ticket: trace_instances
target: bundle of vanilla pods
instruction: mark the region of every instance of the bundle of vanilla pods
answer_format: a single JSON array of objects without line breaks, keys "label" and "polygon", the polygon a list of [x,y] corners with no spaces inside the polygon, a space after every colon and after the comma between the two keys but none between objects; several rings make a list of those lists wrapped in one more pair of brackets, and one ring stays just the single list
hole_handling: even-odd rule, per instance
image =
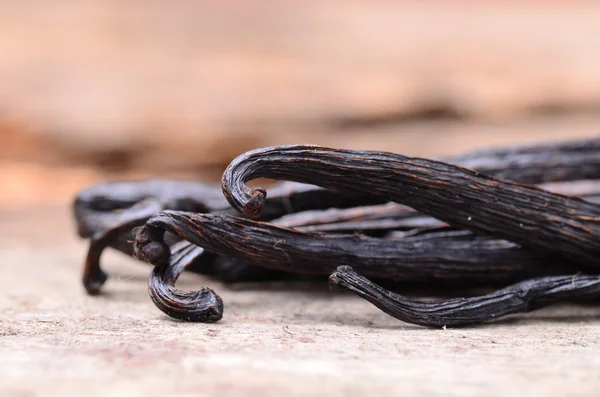
[{"label": "bundle of vanilla pods", "polygon": [[[223,318],[224,301],[212,290],[182,291],[174,286],[179,275],[186,269],[209,275],[226,282],[271,280],[306,275],[329,278],[330,287],[350,290],[401,321],[433,327],[467,325],[492,320],[508,314],[530,311],[557,302],[600,298],[600,138],[536,145],[508,147],[481,150],[438,160],[408,157],[395,153],[336,149],[307,145],[268,147],[247,152],[234,159],[224,172],[221,186],[186,180],[161,179],[109,182],[89,187],[78,194],[73,206],[80,237],[91,239],[82,281],[88,293],[97,294],[108,277],[100,268],[100,255],[105,248],[110,247],[154,265],[149,278],[149,295],[158,308],[168,315],[185,321],[212,322]],[[486,295],[431,301],[416,300],[388,290],[378,284],[388,281],[452,288],[479,287],[497,288]],[[267,189],[245,185],[257,177],[283,181]]]}]

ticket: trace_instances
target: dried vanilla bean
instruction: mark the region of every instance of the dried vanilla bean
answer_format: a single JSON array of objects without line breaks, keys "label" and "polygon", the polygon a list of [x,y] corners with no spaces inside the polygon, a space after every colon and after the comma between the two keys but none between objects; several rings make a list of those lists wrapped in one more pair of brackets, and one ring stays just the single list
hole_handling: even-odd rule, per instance
[{"label": "dried vanilla bean", "polygon": [[[251,264],[221,255],[218,255],[214,261],[213,266],[213,271],[212,275],[220,282],[230,284],[242,282],[255,282],[276,281],[292,279],[300,279],[301,275],[291,272]],[[317,276],[321,279],[322,274]]]},{"label": "dried vanilla bean", "polygon": [[[592,179],[600,179],[600,138],[589,138],[587,139],[575,140],[545,144],[508,146],[499,148],[477,150],[458,155],[445,157],[442,161],[474,170],[495,177],[521,183],[534,184],[545,184],[540,188],[571,196],[600,196],[598,188],[588,183],[578,187],[576,182],[573,186],[561,186],[559,182]],[[344,190],[332,192],[333,196],[325,195],[317,185],[290,183],[289,187],[282,183],[281,188],[270,188],[268,204],[280,209],[281,200],[270,204],[270,200],[277,200],[281,197],[284,201],[293,202],[285,197],[295,198],[293,205],[289,205],[287,213],[332,208],[346,208],[358,206],[382,204],[387,201],[367,194]],[[263,209],[261,219],[273,219],[286,213]],[[297,190],[296,195],[280,194],[290,189]],[[324,203],[329,200],[328,205],[318,205]]]},{"label": "dried vanilla bean", "polygon": [[358,274],[349,266],[339,266],[329,279],[331,287],[347,289],[373,304],[384,312],[404,322],[431,327],[460,326],[490,321],[511,314],[532,311],[554,303],[580,298],[600,297],[600,275],[567,275],[535,278],[523,281],[482,296],[466,298],[459,298],[436,301],[423,301],[409,298],[384,289]]},{"label": "dried vanilla bean", "polygon": [[259,215],[266,199],[266,191],[261,188],[249,188],[244,182],[260,177],[288,180],[318,185],[336,190],[343,190],[372,195],[407,205],[422,213],[435,217],[453,226],[512,241],[541,253],[553,253],[596,269],[600,267],[600,206],[580,199],[551,193],[535,187],[493,178],[468,169],[440,162],[383,152],[346,150],[300,145],[259,149],[244,154],[235,159],[225,171],[222,182],[223,192],[232,206],[247,216],[255,217]]},{"label": "dried vanilla bean", "polygon": [[[203,249],[199,247],[192,245],[185,241],[181,241],[171,246],[169,263],[156,263],[154,268],[149,277],[149,293],[152,300],[159,309],[171,317],[187,321],[198,322],[215,322],[222,318],[224,308],[222,299],[212,290],[208,288],[203,288],[198,291],[181,291],[175,287],[175,283],[182,271],[202,255]],[[135,236],[138,240],[146,238],[143,231],[136,229]]]},{"label": "dried vanilla bean", "polygon": [[[357,221],[365,221],[387,219],[402,219],[410,217],[420,217],[424,216],[411,208],[394,202],[386,202],[388,203],[368,206],[365,205],[348,208],[332,208],[302,211],[287,214],[273,220],[273,223],[283,227],[305,227],[324,224],[330,224],[342,222]],[[600,198],[600,179],[598,180],[577,180],[562,182],[547,183],[538,185],[539,188],[550,192],[568,196],[579,197],[591,202],[597,202]],[[269,190],[267,195],[271,195],[271,190]]]},{"label": "dried vanilla bean", "polygon": [[[74,213],[79,235],[86,238],[99,231],[103,231],[119,221],[121,212],[146,199],[152,199],[162,204],[162,209],[167,209],[194,212],[215,212],[234,213],[224,197],[218,185],[182,179],[149,179],[143,180],[108,182],[94,185],[79,192],[73,204]],[[335,192],[310,185],[299,183],[283,182],[269,187],[270,197],[261,220],[273,219],[294,212],[316,209],[334,208],[346,208],[366,204],[377,204],[383,201],[366,195],[345,196]]]},{"label": "dried vanilla bean", "polygon": [[[214,185],[185,180],[152,179],[143,181],[129,181],[111,182],[95,185],[80,192],[74,203],[74,212],[80,237],[90,238],[94,235],[109,234],[111,238],[103,244],[130,255],[132,251],[129,232],[125,226],[120,233],[108,233],[109,229],[122,224],[122,220],[139,215],[136,208],[128,212],[129,207],[145,199],[151,198],[162,204],[160,208],[197,212],[231,212],[218,187]],[[461,163],[478,167],[482,172],[495,173],[516,181],[564,180],[595,175],[597,160],[600,156],[600,138],[537,146],[508,147],[490,150],[481,150],[448,158],[450,162]],[[272,219],[291,212],[333,207],[344,208],[361,205],[381,203],[387,201],[377,197],[351,192],[335,192],[309,185],[294,183],[282,183],[271,188],[267,207],[263,209],[262,219]],[[387,229],[410,227],[410,221],[387,220],[381,222],[359,223],[314,227],[304,224],[301,230],[345,232],[349,231]],[[106,278],[93,259],[86,261],[84,272],[84,284],[89,292],[95,293]],[[93,248],[88,257],[99,257],[102,249]],[[429,219],[421,222],[436,222]],[[144,223],[140,217],[138,224]]]},{"label": "dried vanilla bean", "polygon": [[[474,169],[482,173],[517,182],[535,184],[552,181],[565,181],[600,178],[600,138],[593,138],[532,146],[513,146],[475,151],[445,158],[446,162]],[[144,199],[153,198],[163,203],[165,209],[199,212],[228,211],[228,207],[217,185],[181,179],[150,179],[141,181],[121,181],[98,184],[81,191],[76,198],[73,207],[80,237],[91,237],[95,232],[106,229],[107,224],[113,224],[114,211],[127,208]],[[381,199],[348,191],[333,192],[314,186],[296,183],[281,183],[270,188],[268,207],[263,208],[263,219],[273,219],[289,213],[315,209],[342,208],[383,203]]]},{"label": "dried vanilla bean", "polygon": [[91,186],[79,192],[74,202],[73,208],[80,237],[88,237],[111,226],[119,216],[118,210],[126,209],[141,201],[150,198],[161,203],[164,209],[174,209],[195,212],[208,212],[228,207],[217,185],[201,183],[182,179],[150,179],[148,180],[107,182]]},{"label": "dried vanilla bean", "polygon": [[430,217],[422,215],[408,207],[393,203],[387,203],[382,205],[364,206],[342,209],[334,209],[306,211],[285,215],[270,222],[274,225],[309,232],[364,232],[370,230],[384,231],[398,229],[408,229],[426,227],[435,228],[447,225],[442,222]]},{"label": "dried vanilla bean", "polygon": [[[600,138],[554,144],[484,150],[446,158],[445,163],[378,152],[345,151],[303,146],[276,148],[277,154],[266,148],[237,158],[224,174],[223,197],[217,186],[188,181],[159,180],[109,183],[84,190],[75,201],[74,208],[80,236],[92,238],[83,279],[88,291],[95,294],[106,277],[98,263],[103,248],[110,246],[156,265],[148,281],[152,301],[167,315],[187,321],[215,322],[222,317],[223,303],[213,291],[184,292],[173,287],[181,271],[196,267],[226,280],[278,277],[300,273],[329,274],[336,266],[351,263],[360,273],[372,278],[474,285],[502,284],[537,277],[482,297],[439,302],[437,306],[390,295],[376,295],[386,291],[363,279],[371,289],[361,295],[393,315],[423,325],[458,325],[484,321],[514,312],[527,311],[555,301],[582,296],[598,296],[593,282],[574,285],[570,291],[561,276],[538,279],[544,275],[562,275],[598,267],[600,206],[565,196],[585,196],[587,201],[598,202],[598,180],[581,181],[600,177]],[[294,180],[270,188],[268,201],[263,188],[249,189],[243,183],[257,176]],[[261,207],[260,220],[272,220],[272,225],[232,216],[228,201],[238,210],[248,203],[246,215],[254,216]],[[338,286],[348,289],[350,269],[338,268]],[[311,232],[372,234],[383,238],[350,235],[316,234]],[[145,227],[135,228],[133,248],[129,243],[131,228],[147,223]],[[543,185],[541,189],[501,180]],[[163,209],[179,209],[152,216]],[[475,168],[473,172],[450,164]],[[180,211],[213,213],[203,215]]]},{"label": "dried vanilla bean", "polygon": [[[289,214],[271,221],[274,225],[291,228],[301,231],[310,232],[324,232],[345,233],[359,232],[369,234],[380,234],[385,231],[394,230],[421,229],[434,229],[448,227],[446,223],[431,217],[423,215],[409,207],[395,203],[390,202],[382,205],[364,206],[342,209],[313,210]],[[580,197],[589,202],[600,204],[600,181],[585,180],[538,185],[539,187],[552,192],[576,197]]]},{"label": "dried vanilla bean", "polygon": [[[186,180],[150,179],[151,180],[110,182],[96,185],[82,191],[78,194],[73,207],[79,235],[91,239],[83,273],[83,284],[88,294],[97,294],[107,278],[106,273],[101,270],[99,261],[103,251],[107,246],[129,255],[133,253],[131,234],[131,228],[142,225],[152,216],[165,209],[174,209],[193,212],[235,212],[229,206],[218,186]],[[363,202],[361,194],[346,198],[334,192],[308,185],[293,183],[281,183],[270,188],[274,196],[269,202],[263,218],[278,216],[296,210],[307,208],[323,208],[330,205],[342,207]],[[210,261],[204,261],[203,265],[192,268],[205,274],[210,266]],[[169,243],[175,242],[171,236],[167,236]]]},{"label": "dried vanilla bean", "polygon": [[133,254],[133,248],[130,242],[124,241],[124,236],[128,236],[131,241],[131,230],[135,227],[143,225],[151,216],[163,209],[162,204],[154,199],[144,199],[127,210],[114,216],[112,224],[107,224],[105,229],[96,232],[92,235],[84,266],[83,277],[83,284],[87,292],[93,295],[99,293],[101,287],[107,279],[107,275],[100,269],[100,258],[102,253],[107,246],[113,246],[123,250],[129,250]]},{"label": "dried vanilla bean", "polygon": [[[433,218],[421,215],[409,207],[394,203],[387,203],[382,205],[357,207],[345,209],[312,210],[287,215],[273,220],[273,224],[285,227],[291,227],[301,231],[314,232],[382,232],[387,230],[419,228],[424,229],[444,227],[444,223]],[[99,261],[103,250],[107,245],[129,255],[132,255],[131,232],[132,227],[143,225],[147,219],[166,208],[162,202],[154,198],[147,198],[129,208],[116,212],[109,212],[102,221],[98,231],[90,227],[94,222],[85,223],[91,218],[81,217],[81,225],[86,231],[95,233],[92,237],[84,268],[83,284],[90,294],[98,293],[107,276],[100,268]],[[565,194],[582,196],[589,200],[598,196],[600,189],[600,182],[586,180],[541,185],[548,190]],[[311,185],[297,184],[280,184],[275,191],[281,198],[310,190]],[[225,275],[225,266],[221,267],[219,273],[223,279],[245,279],[235,269],[234,265],[228,265],[232,272],[231,278]],[[256,279],[261,273],[266,275],[271,273],[256,269],[252,272],[245,269],[250,279]],[[197,266],[196,270],[206,274],[210,261],[204,261],[203,266]],[[117,185],[117,191],[125,185]],[[170,242],[175,242],[171,237]],[[283,191],[285,185],[287,190]]]},{"label": "dried vanilla bean", "polygon": [[475,150],[467,153],[445,158],[442,161],[477,170],[488,175],[501,179],[505,179],[528,184],[539,184],[547,182],[600,178],[600,137],[582,139],[540,144],[541,143]]},{"label": "dried vanilla bean", "polygon": [[[172,211],[165,211],[149,219],[145,226],[158,241],[162,241],[162,234],[167,231],[208,251],[247,263],[295,273],[328,274],[341,264],[350,263],[363,274],[373,277],[401,281],[437,281],[492,284],[504,283],[545,274],[559,274],[573,271],[575,264],[569,269],[554,267],[551,258],[533,254],[510,242],[485,237],[443,234],[438,238],[395,240],[354,235],[339,235],[306,233],[274,226],[270,224],[224,214],[200,214]],[[136,241],[135,246],[142,248],[147,242]],[[152,256],[148,261],[154,263]]]}]

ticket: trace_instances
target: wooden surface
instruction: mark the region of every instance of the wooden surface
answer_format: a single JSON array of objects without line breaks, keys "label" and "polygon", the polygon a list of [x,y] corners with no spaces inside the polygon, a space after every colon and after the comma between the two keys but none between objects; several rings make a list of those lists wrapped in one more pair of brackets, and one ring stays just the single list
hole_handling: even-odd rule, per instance
[{"label": "wooden surface", "polygon": [[390,395],[413,396],[596,396],[600,386],[600,307],[554,306],[526,315],[515,315],[488,325],[463,329],[426,329],[398,322],[357,297],[328,291],[327,285],[270,284],[226,286],[186,273],[178,285],[184,290],[208,285],[218,291],[225,301],[224,320],[215,324],[189,324],[170,320],[154,307],[145,291],[148,266],[112,252],[102,258],[111,276],[103,296],[87,297],[79,281],[85,244],[75,239],[67,208],[39,208],[31,213],[0,213],[3,235],[0,244],[0,395],[8,397],[45,396],[232,396],[296,396],[305,395],[338,396]]}]

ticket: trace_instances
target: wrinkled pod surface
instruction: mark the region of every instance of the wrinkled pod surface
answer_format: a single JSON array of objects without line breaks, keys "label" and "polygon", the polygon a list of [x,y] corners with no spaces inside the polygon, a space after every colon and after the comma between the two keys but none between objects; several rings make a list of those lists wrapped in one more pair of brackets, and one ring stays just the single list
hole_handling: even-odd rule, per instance
[{"label": "wrinkled pod surface", "polygon": [[266,199],[266,189],[248,187],[245,182],[260,177],[314,184],[336,190],[343,190],[372,195],[409,206],[422,213],[439,219],[453,226],[514,242],[541,253],[553,253],[586,266],[591,269],[600,269],[600,206],[580,199],[549,192],[536,187],[494,178],[472,170],[436,161],[383,152],[334,149],[316,146],[299,145],[264,148],[245,153],[237,158],[227,167],[222,180],[223,193],[231,205],[246,216],[258,217]]},{"label": "wrinkled pod surface", "polygon": [[163,312],[173,318],[193,322],[214,322],[222,319],[224,307],[222,299],[211,289],[203,288],[197,291],[183,291],[176,288],[175,283],[180,274],[203,252],[202,248],[193,245],[186,241],[177,242],[170,247],[162,241],[162,235],[160,230],[154,230],[155,234],[151,236],[149,230],[145,227],[139,227],[133,230],[135,256],[155,266],[148,279],[148,290],[153,303]]}]

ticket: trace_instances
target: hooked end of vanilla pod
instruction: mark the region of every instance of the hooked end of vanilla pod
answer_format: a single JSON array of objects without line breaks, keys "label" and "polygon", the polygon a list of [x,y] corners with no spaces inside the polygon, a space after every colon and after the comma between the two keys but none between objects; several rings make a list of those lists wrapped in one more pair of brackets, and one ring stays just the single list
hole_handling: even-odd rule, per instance
[{"label": "hooked end of vanilla pod", "polygon": [[166,264],[169,262],[170,254],[169,246],[163,241],[155,239],[150,233],[147,226],[135,227],[132,232],[134,240],[134,257],[143,261],[157,266]]},{"label": "hooked end of vanilla pod", "polygon": [[216,322],[222,319],[224,309],[224,305],[221,297],[215,293],[212,289],[208,288],[204,288],[203,291],[207,293],[206,304],[206,309],[201,313],[196,314],[188,319],[190,321],[208,323]]},{"label": "hooked end of vanilla pod", "polygon": [[252,218],[257,218],[261,213],[265,203],[266,199],[267,193],[265,189],[261,187],[252,188],[247,202],[243,205],[242,212],[245,216]]}]

